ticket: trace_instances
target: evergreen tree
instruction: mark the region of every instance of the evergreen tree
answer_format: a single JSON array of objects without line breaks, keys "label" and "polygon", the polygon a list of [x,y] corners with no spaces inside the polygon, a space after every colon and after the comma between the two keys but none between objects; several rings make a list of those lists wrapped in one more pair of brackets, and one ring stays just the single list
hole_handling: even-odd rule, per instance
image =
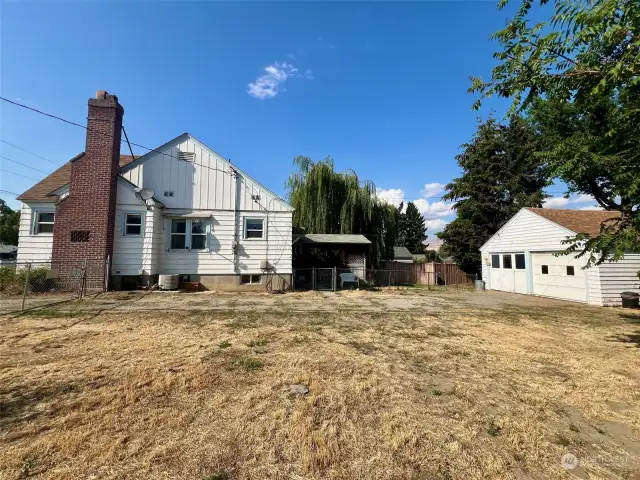
[{"label": "evergreen tree", "polygon": [[468,273],[480,273],[480,256],[479,247],[494,234],[522,207],[540,207],[545,196],[541,190],[549,184],[545,168],[541,160],[535,155],[536,147],[534,132],[524,119],[514,116],[506,126],[492,119],[480,124],[471,142],[463,145],[463,152],[456,159],[464,174],[447,185],[444,200],[455,201],[454,207],[457,212],[457,218],[446,226],[438,236],[444,241],[439,253],[444,256],[450,256]]},{"label": "evergreen tree", "polygon": [[423,242],[427,239],[425,221],[424,219],[413,202],[408,202],[406,211],[402,216],[402,221],[401,221],[403,229],[402,235],[404,240],[404,246],[408,248],[411,253],[423,253],[425,246]]}]

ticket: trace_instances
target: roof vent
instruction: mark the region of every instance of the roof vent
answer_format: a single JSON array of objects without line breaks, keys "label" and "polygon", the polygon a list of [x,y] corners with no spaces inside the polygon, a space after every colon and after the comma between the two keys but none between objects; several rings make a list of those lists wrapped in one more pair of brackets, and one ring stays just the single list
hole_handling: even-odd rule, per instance
[{"label": "roof vent", "polygon": [[195,153],[193,152],[185,152],[179,151],[177,155],[178,160],[186,161],[189,162],[193,162],[195,158]]}]

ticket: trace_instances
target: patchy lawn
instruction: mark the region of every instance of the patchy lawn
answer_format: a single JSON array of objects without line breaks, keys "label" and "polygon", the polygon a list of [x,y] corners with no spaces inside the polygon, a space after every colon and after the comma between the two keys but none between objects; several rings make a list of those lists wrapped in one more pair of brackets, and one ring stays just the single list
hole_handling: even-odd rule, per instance
[{"label": "patchy lawn", "polygon": [[[0,478],[113,479],[117,478],[218,480],[282,478],[382,479],[565,478],[639,478],[640,470],[640,314],[522,296],[455,289],[396,289],[379,292],[285,294],[106,295],[0,320]],[[580,463],[571,473],[560,465],[562,455],[572,452]],[[310,390],[306,396],[288,392],[290,384],[305,384]]]}]

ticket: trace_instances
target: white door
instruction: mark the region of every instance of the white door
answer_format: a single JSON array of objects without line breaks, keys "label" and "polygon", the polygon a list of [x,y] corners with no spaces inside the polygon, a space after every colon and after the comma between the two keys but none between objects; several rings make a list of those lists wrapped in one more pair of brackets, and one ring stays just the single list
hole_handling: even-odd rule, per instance
[{"label": "white door", "polygon": [[502,254],[490,254],[491,269],[490,273],[491,289],[519,293],[527,293],[527,286],[525,264],[525,257],[524,253],[506,253]]},{"label": "white door", "polygon": [[587,299],[585,272],[582,268],[584,262],[580,259],[576,259],[572,256],[560,255],[562,256],[556,256],[551,253],[532,253],[532,259],[533,281],[533,294],[575,301],[585,302]]}]

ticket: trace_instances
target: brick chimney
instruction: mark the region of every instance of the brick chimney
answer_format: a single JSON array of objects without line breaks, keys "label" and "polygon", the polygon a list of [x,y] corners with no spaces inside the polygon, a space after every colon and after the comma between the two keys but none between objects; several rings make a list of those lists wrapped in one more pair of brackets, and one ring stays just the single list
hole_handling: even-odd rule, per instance
[{"label": "brick chimney", "polygon": [[119,167],[122,123],[124,111],[116,96],[103,91],[96,91],[96,98],[89,98],[85,154],[72,161],[69,195],[57,205],[54,228],[52,256],[53,262],[81,261],[85,259],[103,259],[113,254],[117,181]]}]

